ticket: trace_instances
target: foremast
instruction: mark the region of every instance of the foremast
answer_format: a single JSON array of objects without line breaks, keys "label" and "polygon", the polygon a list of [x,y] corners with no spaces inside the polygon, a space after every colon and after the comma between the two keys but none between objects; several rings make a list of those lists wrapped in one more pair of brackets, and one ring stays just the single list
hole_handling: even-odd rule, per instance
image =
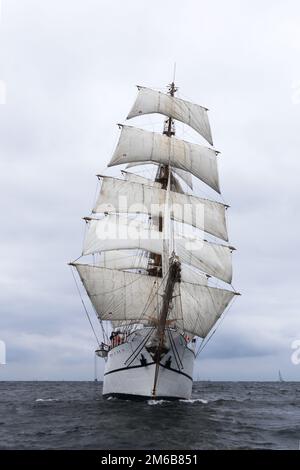
[{"label": "foremast", "polygon": [[168,315],[171,301],[173,297],[174,289],[176,282],[180,282],[181,263],[174,253],[173,253],[169,261],[169,270],[167,276],[166,285],[163,296],[163,300],[158,322],[157,329],[158,345],[154,357],[156,364],[155,372],[154,381],[152,392],[152,396],[155,397],[156,395],[156,389],[161,357],[164,351],[165,333]]}]

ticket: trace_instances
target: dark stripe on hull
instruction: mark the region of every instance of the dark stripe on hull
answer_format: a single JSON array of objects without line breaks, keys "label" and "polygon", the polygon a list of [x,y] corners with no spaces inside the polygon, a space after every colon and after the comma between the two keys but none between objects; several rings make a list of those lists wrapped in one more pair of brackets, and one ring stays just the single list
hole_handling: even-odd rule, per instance
[{"label": "dark stripe on hull", "polygon": [[127,370],[139,368],[143,368],[148,366],[151,365],[155,364],[155,362],[152,362],[145,365],[137,365],[129,367],[125,367],[112,370],[105,373],[104,372],[104,376],[117,372]]},{"label": "dark stripe on hull", "polygon": [[176,401],[181,400],[186,398],[184,397],[180,397],[160,396],[147,396],[130,394],[116,393],[106,393],[108,394],[103,394],[103,398],[105,399],[114,398],[126,400],[137,401],[142,402],[140,401],[159,400]]},{"label": "dark stripe on hull", "polygon": [[[104,376],[114,373],[127,370],[139,368],[144,368],[148,366],[153,365],[156,363],[154,362],[150,363],[146,364],[148,365],[138,365],[129,367],[125,367],[112,370],[105,373]],[[161,367],[184,376],[188,378],[189,380],[193,381],[193,378],[187,374],[181,371],[170,367],[166,367],[165,365],[161,364],[160,365]]]},{"label": "dark stripe on hull", "polygon": [[165,365],[161,364],[160,365],[160,366],[173,372],[177,373],[181,375],[183,375],[193,382],[193,378],[187,374],[181,371],[170,367],[166,367]]}]

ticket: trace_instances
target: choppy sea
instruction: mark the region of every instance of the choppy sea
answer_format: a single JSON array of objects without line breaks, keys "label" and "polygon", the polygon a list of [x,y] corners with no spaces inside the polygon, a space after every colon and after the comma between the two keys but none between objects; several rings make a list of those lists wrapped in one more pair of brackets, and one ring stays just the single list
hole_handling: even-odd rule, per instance
[{"label": "choppy sea", "polygon": [[102,399],[102,382],[0,382],[0,449],[153,449],[157,450],[166,449],[299,449],[300,435],[300,383],[286,382],[282,383],[242,382],[194,382],[193,399],[176,402],[160,401],[134,402],[115,399],[107,400]]}]

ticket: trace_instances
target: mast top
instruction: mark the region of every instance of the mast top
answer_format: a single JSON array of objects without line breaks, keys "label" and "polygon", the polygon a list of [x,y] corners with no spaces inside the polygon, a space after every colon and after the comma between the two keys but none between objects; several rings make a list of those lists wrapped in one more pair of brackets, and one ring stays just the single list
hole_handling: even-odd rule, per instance
[{"label": "mast top", "polygon": [[[168,136],[169,137],[174,136],[175,134],[175,126],[172,117],[170,117],[165,121],[164,125],[164,129],[163,134]],[[174,78],[175,76],[175,70],[173,80],[169,85],[167,85],[168,90],[168,94],[172,97],[174,97],[175,94],[178,89],[179,88],[175,86]]]},{"label": "mast top", "polygon": [[171,83],[167,85],[168,89],[168,94],[173,97],[178,90],[178,87],[175,86],[175,82],[176,68],[176,61],[174,64],[173,77],[173,79]]},{"label": "mast top", "polygon": [[175,86],[174,79],[168,86],[168,93],[173,97],[178,90],[178,87]]}]

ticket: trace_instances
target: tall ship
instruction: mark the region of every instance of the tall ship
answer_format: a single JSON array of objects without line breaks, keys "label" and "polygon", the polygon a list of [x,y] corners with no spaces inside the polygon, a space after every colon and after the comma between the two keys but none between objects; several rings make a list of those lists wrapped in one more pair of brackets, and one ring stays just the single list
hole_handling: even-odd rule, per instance
[{"label": "tall ship", "polygon": [[[150,114],[164,115],[161,125],[162,132],[155,132],[119,123],[120,136],[108,167],[123,165],[120,175],[98,175],[99,191],[91,214],[85,218],[86,228],[82,256],[70,264],[77,272],[101,325],[103,338],[96,352],[105,362],[103,389],[103,396],[137,399],[189,399],[192,393],[194,361],[199,350],[211,335],[223,313],[237,293],[232,286],[232,253],[234,248],[229,245],[226,223],[227,206],[216,193],[220,193],[218,170],[218,151],[214,148],[208,116],[208,109],[175,96],[178,90],[173,81],[165,93],[139,85],[136,100],[127,118],[131,119]],[[186,129],[190,127],[208,143],[192,143],[175,136],[175,125]],[[201,197],[197,188],[210,188],[213,198]],[[141,176],[141,169],[149,168],[147,176]]]}]

